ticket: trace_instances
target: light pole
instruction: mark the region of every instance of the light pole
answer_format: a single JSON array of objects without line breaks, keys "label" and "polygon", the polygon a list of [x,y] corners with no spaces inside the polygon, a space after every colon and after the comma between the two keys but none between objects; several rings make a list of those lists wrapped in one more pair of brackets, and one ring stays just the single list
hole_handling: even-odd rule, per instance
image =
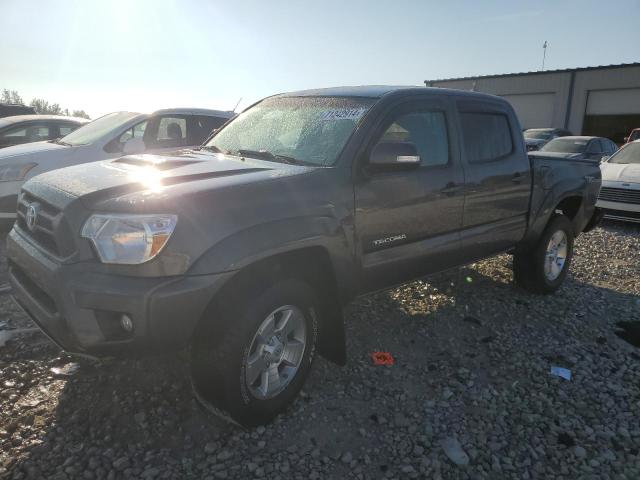
[{"label": "light pole", "polygon": [[544,71],[546,55],[546,51],[548,46],[548,43],[545,39],[543,46],[543,52],[542,67],[542,71]]}]

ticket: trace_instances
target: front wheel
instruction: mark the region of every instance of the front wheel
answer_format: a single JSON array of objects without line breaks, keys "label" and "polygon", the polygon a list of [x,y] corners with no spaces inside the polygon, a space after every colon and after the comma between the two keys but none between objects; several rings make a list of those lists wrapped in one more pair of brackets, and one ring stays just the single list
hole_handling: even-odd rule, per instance
[{"label": "front wheel", "polygon": [[228,299],[231,303],[227,307],[219,308],[211,318],[204,319],[211,327],[202,328],[192,347],[191,369],[193,385],[197,396],[208,407],[212,406],[243,426],[253,426],[269,422],[291,403],[301,388],[308,374],[315,355],[318,327],[317,304],[313,290],[305,283],[295,280],[283,280],[271,285],[259,286]]},{"label": "front wheel", "polygon": [[518,285],[534,293],[548,294],[554,292],[560,287],[567,275],[571,262],[573,254],[574,237],[573,226],[570,220],[564,216],[556,216],[549,223],[535,246],[530,249],[517,249],[514,258],[514,278]]}]

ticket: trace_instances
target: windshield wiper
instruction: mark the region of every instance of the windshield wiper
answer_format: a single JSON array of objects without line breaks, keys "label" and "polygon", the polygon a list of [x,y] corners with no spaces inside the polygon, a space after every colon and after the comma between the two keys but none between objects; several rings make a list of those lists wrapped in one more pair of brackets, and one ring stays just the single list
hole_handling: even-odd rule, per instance
[{"label": "windshield wiper", "polygon": [[73,145],[67,142],[65,142],[60,139],[54,139],[49,141],[52,143],[53,143],[65,146],[73,146]]},{"label": "windshield wiper", "polygon": [[257,157],[255,158],[263,159],[294,165],[306,165],[313,166],[314,164],[297,159],[293,157],[279,154],[275,154],[266,150],[260,150],[240,149],[236,152],[242,156]]},{"label": "windshield wiper", "polygon": [[229,152],[212,145],[202,145],[197,148],[199,150],[204,150],[213,152],[220,153],[228,154]]}]

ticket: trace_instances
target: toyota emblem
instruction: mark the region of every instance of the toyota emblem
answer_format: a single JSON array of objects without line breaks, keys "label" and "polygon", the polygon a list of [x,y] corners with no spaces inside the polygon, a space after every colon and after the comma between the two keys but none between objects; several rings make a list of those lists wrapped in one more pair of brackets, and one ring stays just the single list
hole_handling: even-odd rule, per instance
[{"label": "toyota emblem", "polygon": [[39,207],[38,203],[31,203],[27,208],[25,219],[27,227],[32,231],[35,229],[37,218]]}]

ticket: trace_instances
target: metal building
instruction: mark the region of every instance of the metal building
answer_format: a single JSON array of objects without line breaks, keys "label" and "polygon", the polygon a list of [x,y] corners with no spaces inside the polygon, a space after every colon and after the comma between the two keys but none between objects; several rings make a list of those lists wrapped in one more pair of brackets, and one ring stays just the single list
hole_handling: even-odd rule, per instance
[{"label": "metal building", "polygon": [[626,64],[570,69],[433,80],[425,80],[426,86],[471,90],[498,95],[505,98],[512,104],[518,115],[523,128],[550,127],[565,128],[576,134],[605,136],[621,144],[626,135],[634,128],[640,128],[640,63]]}]

